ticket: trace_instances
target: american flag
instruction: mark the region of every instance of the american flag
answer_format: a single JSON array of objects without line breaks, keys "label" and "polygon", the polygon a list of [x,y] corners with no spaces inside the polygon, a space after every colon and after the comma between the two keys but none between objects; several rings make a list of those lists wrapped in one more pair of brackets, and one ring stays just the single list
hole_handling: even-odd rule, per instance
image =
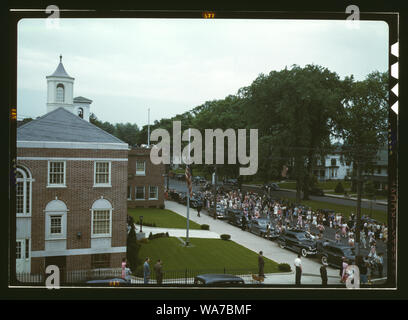
[{"label": "american flag", "polygon": [[192,192],[192,179],[191,172],[189,166],[186,166],[185,174],[187,186],[189,190],[190,197],[192,197],[193,193]]}]

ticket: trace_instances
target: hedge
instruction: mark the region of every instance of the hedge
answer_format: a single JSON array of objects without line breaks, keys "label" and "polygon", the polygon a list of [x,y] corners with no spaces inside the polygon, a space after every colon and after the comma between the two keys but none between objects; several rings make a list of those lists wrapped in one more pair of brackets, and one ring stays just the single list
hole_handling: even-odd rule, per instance
[{"label": "hedge", "polygon": [[202,224],[201,227],[202,230],[209,230],[210,226],[206,224]]},{"label": "hedge", "polygon": [[285,263],[282,263],[278,264],[278,267],[279,271],[284,272],[290,272],[291,270],[291,266],[289,264]]},{"label": "hedge", "polygon": [[222,240],[230,240],[231,238],[232,237],[228,234],[221,234],[220,237]]}]

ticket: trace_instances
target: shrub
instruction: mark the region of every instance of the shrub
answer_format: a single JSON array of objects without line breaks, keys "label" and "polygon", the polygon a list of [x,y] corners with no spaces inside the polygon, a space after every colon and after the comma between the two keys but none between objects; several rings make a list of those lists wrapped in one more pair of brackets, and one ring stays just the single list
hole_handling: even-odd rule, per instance
[{"label": "shrub", "polygon": [[160,208],[161,209],[165,209],[165,205],[164,204],[160,205],[159,209]]},{"label": "shrub", "polygon": [[200,228],[203,230],[209,230],[210,226],[209,228],[209,225],[205,224],[202,224]]},{"label": "shrub", "polygon": [[335,188],[334,192],[337,193],[343,194],[344,192],[345,191],[343,186],[341,182],[338,182],[338,183]]},{"label": "shrub", "polygon": [[148,243],[148,239],[146,238],[144,238],[140,240],[140,243],[144,243],[144,244]]},{"label": "shrub", "polygon": [[222,240],[230,240],[231,236],[228,234],[221,234],[220,237]]},{"label": "shrub", "polygon": [[168,232],[164,233],[151,234],[153,233],[151,231],[148,238],[150,240],[151,240],[164,237],[169,237],[169,236]]},{"label": "shrub", "polygon": [[291,266],[289,264],[285,263],[281,263],[279,264],[278,265],[278,270],[282,272],[290,272],[291,270]]}]

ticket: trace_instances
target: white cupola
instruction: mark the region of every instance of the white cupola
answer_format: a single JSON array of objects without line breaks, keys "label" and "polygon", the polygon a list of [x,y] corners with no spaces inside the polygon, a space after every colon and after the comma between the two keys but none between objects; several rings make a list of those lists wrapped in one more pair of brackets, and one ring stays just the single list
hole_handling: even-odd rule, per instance
[{"label": "white cupola", "polygon": [[90,106],[92,100],[82,97],[73,97],[73,92],[74,78],[68,75],[62,63],[62,55],[60,55],[60,62],[53,74],[46,77],[47,81],[47,113],[48,113],[58,108],[62,107],[89,122]]},{"label": "white cupola", "polygon": [[60,62],[56,70],[51,75],[46,77],[47,81],[47,113],[61,107],[73,112],[73,90],[74,78],[69,76],[66,71],[62,63],[62,57],[60,54]]}]

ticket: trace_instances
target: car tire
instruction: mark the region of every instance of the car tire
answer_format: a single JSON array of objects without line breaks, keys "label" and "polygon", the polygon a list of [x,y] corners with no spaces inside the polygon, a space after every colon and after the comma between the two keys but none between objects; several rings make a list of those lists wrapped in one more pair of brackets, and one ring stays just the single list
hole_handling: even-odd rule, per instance
[{"label": "car tire", "polygon": [[300,252],[303,257],[307,257],[307,250],[303,248],[300,250]]},{"label": "car tire", "polygon": [[321,262],[322,264],[327,266],[328,264],[328,260],[327,256],[322,256],[321,258]]}]

